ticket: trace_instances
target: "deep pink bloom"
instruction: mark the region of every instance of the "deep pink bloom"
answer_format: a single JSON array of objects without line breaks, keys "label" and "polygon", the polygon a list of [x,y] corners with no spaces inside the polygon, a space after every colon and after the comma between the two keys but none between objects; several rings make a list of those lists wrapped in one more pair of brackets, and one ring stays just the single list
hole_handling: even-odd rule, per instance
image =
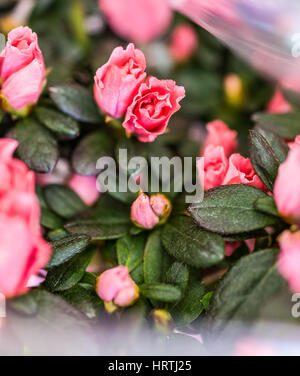
[{"label": "deep pink bloom", "polygon": [[276,114],[291,112],[292,111],[292,107],[291,106],[284,97],[281,91],[277,88],[272,98],[267,107],[267,111],[271,113]]},{"label": "deep pink bloom", "polygon": [[74,174],[70,181],[69,180],[68,186],[76,192],[79,196],[86,204],[86,205],[91,206],[97,201],[100,196],[100,193],[97,188],[97,181],[96,177],[90,176],[82,176],[75,174]]},{"label": "deep pink bloom", "polygon": [[285,231],[280,237],[279,241],[280,245],[281,251],[279,258],[279,263],[278,267],[281,274],[289,283],[291,290],[296,293],[300,293],[300,272],[299,274],[300,266],[300,231],[293,233],[289,231]]},{"label": "deep pink bloom", "polygon": [[97,281],[97,285],[96,289],[97,293],[102,300],[107,303],[111,303],[116,306],[125,307],[134,304],[139,297],[139,289],[129,275],[129,271],[127,267],[123,266],[119,266],[117,267],[106,271],[100,275]]},{"label": "deep pink bloom", "polygon": [[175,61],[179,62],[183,62],[189,59],[194,53],[197,48],[198,44],[197,34],[195,30],[191,25],[187,24],[182,24],[175,29],[172,35],[172,38],[170,48],[171,53]]},{"label": "deep pink bloom", "polygon": [[238,147],[237,132],[230,129],[222,120],[217,120],[207,124],[208,133],[203,149],[203,154],[206,148],[211,145],[216,146],[222,146],[225,152],[225,156],[228,157],[235,152],[236,152]]},{"label": "deep pink bloom", "polygon": [[119,118],[123,116],[131,103],[141,84],[146,79],[145,67],[146,69],[146,61],[142,52],[135,48],[133,44],[129,44],[125,51],[122,47],[115,48],[108,62],[100,68],[98,70],[95,77],[94,96],[99,108],[105,113],[115,118]]},{"label": "deep pink bloom", "polygon": [[12,158],[12,154],[17,146],[17,142],[9,139],[1,139],[0,142],[0,256],[0,292],[7,297],[11,297],[22,294],[28,291],[27,285],[30,278],[38,273],[40,269],[46,266],[49,260],[51,253],[51,246],[42,237],[41,230],[39,222],[40,218],[40,210],[39,203],[34,192],[34,174],[28,170],[25,164],[18,160]]},{"label": "deep pink bloom", "polygon": [[223,182],[229,167],[229,163],[228,159],[225,155],[224,148],[220,146],[216,147],[210,144],[205,150],[204,154],[197,163],[198,173],[202,185],[205,191],[222,185]]},{"label": "deep pink bloom", "polygon": [[38,44],[37,36],[29,27],[19,27],[9,33],[7,44],[0,57],[0,76],[2,83],[1,94],[5,102],[4,105],[7,111],[10,107],[14,110],[23,110],[26,106],[34,104],[38,101],[40,95],[45,81],[45,66],[43,56]]},{"label": "deep pink bloom", "polygon": [[164,33],[168,28],[171,22],[172,16],[172,12],[170,8],[168,0],[99,0],[100,9],[106,17],[111,28],[122,37],[138,43],[147,43]]},{"label": "deep pink bloom", "polygon": [[300,222],[300,197],[299,193],[300,189],[300,177],[299,173],[300,159],[300,147],[292,147],[285,162],[280,166],[277,178],[275,182],[274,189],[274,196],[277,206],[279,213],[284,217],[290,222]]},{"label": "deep pink bloom", "polygon": [[171,117],[175,113],[181,108],[179,103],[185,96],[185,91],[183,87],[177,86],[175,82],[171,80],[159,80],[154,77],[150,77],[140,87],[138,93],[133,100],[132,104],[128,108],[123,126],[129,134],[133,133],[137,134],[139,140],[143,142],[153,142],[157,137],[165,132]]},{"label": "deep pink bloom", "polygon": [[147,229],[153,229],[156,225],[164,223],[170,215],[172,208],[170,201],[163,195],[159,194],[152,195],[150,199],[145,193],[141,193],[132,205],[131,212],[131,218],[134,223],[139,227]]},{"label": "deep pink bloom", "polygon": [[253,167],[249,158],[245,158],[239,154],[233,154],[229,159],[229,167],[226,175],[223,182],[223,185],[238,184],[242,184],[249,185],[253,186],[262,190],[267,190],[266,186],[263,183],[257,175]]}]

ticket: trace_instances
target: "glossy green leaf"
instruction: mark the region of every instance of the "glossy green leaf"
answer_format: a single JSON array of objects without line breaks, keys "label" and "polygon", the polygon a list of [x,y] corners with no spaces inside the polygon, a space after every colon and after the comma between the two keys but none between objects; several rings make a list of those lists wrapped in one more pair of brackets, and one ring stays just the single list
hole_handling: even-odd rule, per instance
[{"label": "glossy green leaf", "polygon": [[33,119],[31,118],[27,118],[18,122],[14,130],[14,135],[19,144],[17,151],[19,156],[27,165],[31,169],[39,173],[47,173],[52,172],[58,160],[59,154],[57,142],[50,132]]},{"label": "glossy green leaf", "polygon": [[224,252],[225,252],[223,239],[218,235],[202,230],[195,224],[191,218],[184,216],[180,216],[174,218],[166,224],[163,231],[162,238],[164,246],[169,253],[171,255],[176,259],[196,268],[206,268],[218,263],[224,258]]},{"label": "glossy green leaf", "polygon": [[202,300],[206,292],[206,286],[200,282],[193,282],[188,285],[183,298],[172,310],[171,313],[177,325],[181,325],[182,326],[190,324],[200,316],[204,309],[204,306]]},{"label": "glossy green leaf", "polygon": [[145,249],[144,258],[144,277],[146,283],[153,283],[162,282],[163,278],[163,259],[164,251],[161,239],[161,229],[157,229],[151,233],[148,238]]},{"label": "glossy green leaf", "polygon": [[219,187],[206,192],[203,202],[191,206],[190,209],[191,214],[199,226],[209,231],[226,235],[241,234],[263,229],[269,226],[277,225],[278,221],[274,216],[270,216],[260,212],[255,209],[255,204],[257,200],[268,196],[266,193],[254,187],[240,184],[241,185],[231,185]]},{"label": "glossy green leaf", "polygon": [[145,238],[144,234],[132,237],[128,235],[122,238],[117,241],[117,251],[118,261],[119,265],[127,266],[130,272],[134,271],[135,269],[143,263],[145,243]]},{"label": "glossy green leaf", "polygon": [[180,289],[174,286],[166,284],[154,283],[152,284],[145,284],[141,286],[140,287],[140,293],[145,297],[152,300],[155,300],[167,303],[172,303],[177,301],[181,299],[182,295]]},{"label": "glossy green leaf", "polygon": [[89,236],[94,240],[109,240],[118,239],[128,234],[131,227],[131,225],[127,223],[104,224],[95,220],[76,220],[76,221],[69,223],[65,225],[65,229],[69,232],[73,234],[85,234]]},{"label": "glossy green leaf", "polygon": [[89,123],[99,123],[102,119],[99,112],[98,108],[94,100],[93,95],[84,88],[78,85],[72,84],[66,84],[53,87],[52,86],[49,90],[51,98],[59,109],[66,114],[79,121]]},{"label": "glossy green leaf", "polygon": [[53,253],[50,261],[48,265],[48,269],[58,266],[68,261],[77,255],[85,250],[88,246],[90,242],[90,237],[86,235],[70,235],[54,241],[51,244],[53,248]]},{"label": "glossy green leaf", "polygon": [[48,128],[52,131],[60,134],[69,136],[74,137],[78,136],[80,132],[79,124],[72,118],[68,116],[64,115],[57,111],[50,108],[44,107],[36,107],[35,113],[39,121]]},{"label": "glossy green leaf", "polygon": [[46,280],[44,284],[46,289],[53,292],[58,291],[64,291],[69,289],[76,285],[80,281],[84,275],[87,268],[95,252],[95,248],[90,248],[74,257],[67,262],[63,264],[53,268],[48,272]]},{"label": "glossy green leaf", "polygon": [[172,265],[169,269],[166,276],[166,283],[170,284],[175,285],[180,288],[183,293],[184,293],[189,281],[190,275],[188,267],[182,263],[178,262],[176,262],[172,264]]},{"label": "glossy green leaf", "polygon": [[254,130],[253,129],[250,133],[249,149],[251,161],[254,169],[262,181],[268,188],[271,191],[273,191],[273,186],[278,173],[280,162],[275,153],[268,142],[263,136],[262,134]]},{"label": "glossy green leaf", "polygon": [[265,113],[257,114],[253,116],[253,120],[262,126],[273,131],[281,137],[285,139],[291,140],[295,138],[296,136],[300,134],[300,112],[290,112],[292,113],[277,114],[273,114]]},{"label": "glossy green leaf", "polygon": [[72,156],[72,164],[74,169],[79,175],[90,176],[95,176],[100,172],[96,167],[98,159],[105,156],[110,156],[112,147],[112,142],[109,136],[105,133],[101,131],[97,131],[91,133],[81,140],[77,146]]},{"label": "glossy green leaf", "polygon": [[277,209],[276,204],[273,197],[268,196],[268,197],[261,198],[256,201],[255,203],[255,207],[257,210],[267,214],[279,217],[279,214]]},{"label": "glossy green leaf", "polygon": [[66,186],[60,185],[49,185],[44,188],[44,193],[47,203],[52,210],[60,216],[64,218],[70,218],[82,212],[87,208],[85,204],[82,200],[73,190]]},{"label": "glossy green leaf", "polygon": [[211,302],[209,310],[208,317],[210,324],[209,331],[223,331],[231,322],[234,326],[239,320],[245,322],[254,319],[259,311],[276,292],[286,284],[277,271],[277,261],[279,249],[266,249],[241,258],[230,270],[221,281],[218,285]]}]

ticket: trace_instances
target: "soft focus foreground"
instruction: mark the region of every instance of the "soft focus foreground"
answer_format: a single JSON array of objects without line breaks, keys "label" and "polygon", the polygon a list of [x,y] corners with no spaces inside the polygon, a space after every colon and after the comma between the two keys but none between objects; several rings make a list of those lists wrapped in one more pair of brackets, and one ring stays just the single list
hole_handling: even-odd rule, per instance
[{"label": "soft focus foreground", "polygon": [[[204,30],[171,9],[167,0],[86,0],[14,1],[0,2],[0,29],[6,39],[0,57],[1,112],[0,143],[0,354],[174,355],[277,355],[300,354],[297,342],[300,311],[300,230],[299,171],[300,159],[300,96],[295,92],[298,81],[285,75],[285,65],[275,70],[277,86],[268,81],[266,72],[261,76],[242,62]],[[239,40],[258,40],[249,23],[255,17],[232,1],[216,8],[211,1],[186,0],[189,6],[200,4],[204,16],[202,24],[223,40],[228,40],[228,25],[240,26]],[[280,12],[262,7],[261,20],[266,22],[267,14],[283,30],[290,32],[290,10],[280,3]],[[187,188],[186,180],[191,180],[193,190],[200,186],[203,194],[190,206],[187,197],[195,192]],[[145,189],[144,181],[153,181],[153,175],[162,183],[155,189]],[[262,51],[247,60],[258,68]],[[210,23],[222,19],[223,29],[209,28]],[[105,190],[113,178],[119,178],[117,188]],[[272,41],[276,46],[282,38],[277,33]],[[164,190],[164,176],[169,184]]]}]

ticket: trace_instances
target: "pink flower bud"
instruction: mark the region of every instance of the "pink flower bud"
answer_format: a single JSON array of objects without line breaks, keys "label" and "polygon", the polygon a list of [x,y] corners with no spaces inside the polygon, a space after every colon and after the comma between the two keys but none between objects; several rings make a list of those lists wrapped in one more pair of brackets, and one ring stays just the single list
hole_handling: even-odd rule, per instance
[{"label": "pink flower bud", "polygon": [[197,48],[198,43],[197,36],[195,29],[191,25],[187,24],[182,24],[175,29],[172,35],[170,50],[173,57],[175,61],[179,62],[183,62],[189,59],[193,54]]},{"label": "pink flower bud", "polygon": [[6,46],[0,57],[1,64],[0,67],[0,77],[2,81],[1,95],[2,99],[2,105],[5,110],[10,112],[23,113],[27,113],[27,107],[35,104],[38,100],[45,82],[45,68],[43,56],[38,44],[37,35],[31,31],[29,27],[19,27],[10,32],[8,36],[8,41]]},{"label": "pink flower bud", "polygon": [[300,222],[300,197],[299,193],[300,189],[300,176],[298,172],[300,164],[300,147],[293,147],[290,151],[288,155],[287,160],[280,166],[277,178],[274,187],[274,196],[277,206],[279,212],[287,221],[293,223],[293,221]]},{"label": "pink flower bud", "polygon": [[282,275],[288,282],[292,291],[296,293],[300,293],[300,272],[299,274],[300,266],[300,231],[293,233],[289,231],[285,231],[280,237],[279,241],[280,245],[281,251],[279,258],[279,270]]},{"label": "pink flower bud", "polygon": [[74,174],[70,181],[69,180],[68,186],[76,192],[79,196],[86,204],[86,205],[91,206],[97,201],[100,196],[100,193],[97,188],[97,181],[96,177],[90,176],[82,176],[75,174]]},{"label": "pink flower bud", "polygon": [[208,135],[205,142],[203,149],[203,154],[206,148],[210,145],[217,146],[222,146],[225,152],[225,156],[228,157],[236,151],[238,147],[237,132],[230,129],[224,122],[220,120],[215,121],[207,124]]},{"label": "pink flower bud", "polygon": [[165,223],[171,212],[171,204],[169,200],[165,196],[160,194],[154,195],[150,198],[142,192],[132,205],[131,212],[131,218],[134,224],[139,227],[149,230],[160,224]]},{"label": "pink flower bud", "polygon": [[96,289],[97,293],[102,300],[106,303],[106,307],[109,312],[113,312],[117,307],[124,307],[129,306],[134,304],[139,297],[139,291],[138,287],[130,277],[128,268],[124,266],[120,266],[108,270],[101,274],[98,279]]},{"label": "pink flower bud", "polygon": [[172,12],[170,8],[168,0],[99,0],[100,9],[106,17],[111,28],[122,37],[138,43],[147,43],[159,36],[167,30],[171,22],[172,16]]},{"label": "pink flower bud", "polygon": [[138,93],[134,98],[132,103],[128,108],[123,126],[129,134],[133,133],[137,134],[138,138],[141,142],[152,142],[160,135],[165,133],[171,117],[175,113],[181,108],[179,103],[185,96],[185,91],[183,87],[177,86],[175,82],[171,80],[159,80],[154,77],[150,77],[140,87]]},{"label": "pink flower bud", "polygon": [[102,111],[114,118],[119,118],[123,116],[136,94],[139,87],[146,77],[145,69],[146,67],[146,62],[143,53],[139,50],[134,48],[134,44],[129,44],[126,50],[121,47],[116,48],[113,52],[108,62],[97,71],[95,78],[94,94],[97,104]]},{"label": "pink flower bud", "polygon": [[17,141],[6,139],[1,139],[0,142],[0,292],[7,297],[11,297],[23,294],[28,291],[28,282],[32,276],[37,275],[39,271],[47,265],[51,254],[51,247],[42,237],[40,225],[40,209],[38,201],[35,195],[34,173],[29,171],[25,164],[19,160],[12,158],[13,153],[17,146]]},{"label": "pink flower bud", "polygon": [[272,98],[267,107],[267,110],[269,113],[278,114],[290,112],[292,111],[292,107],[291,106],[284,97],[281,91],[277,88]]},{"label": "pink flower bud", "polygon": [[160,224],[165,223],[169,216],[171,212],[172,208],[170,201],[164,195],[160,194],[156,194],[151,196],[150,201],[150,205],[155,214],[160,218]]},{"label": "pink flower bud", "polygon": [[203,187],[205,191],[222,185],[226,174],[228,170],[229,164],[227,157],[225,155],[224,148],[220,146],[216,146],[210,145],[205,148],[204,156],[197,162],[198,174],[200,178],[200,182]]},{"label": "pink flower bud", "polygon": [[257,175],[255,171],[252,166],[251,162],[249,158],[245,158],[239,154],[233,154],[229,160],[229,167],[226,175],[223,182],[223,185],[237,184],[241,184],[250,185],[262,190],[267,190],[266,186],[263,183]]}]

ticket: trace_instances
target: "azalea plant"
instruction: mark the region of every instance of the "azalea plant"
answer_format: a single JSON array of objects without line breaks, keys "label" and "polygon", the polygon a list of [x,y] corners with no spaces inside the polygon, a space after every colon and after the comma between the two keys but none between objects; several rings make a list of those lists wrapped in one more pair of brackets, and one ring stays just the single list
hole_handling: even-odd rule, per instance
[{"label": "azalea plant", "polygon": [[[211,351],[211,343],[232,333],[234,322],[254,322],[268,302],[281,294],[289,299],[291,293],[300,293],[300,179],[298,173],[300,162],[300,94],[274,87],[233,56],[213,38],[181,16],[173,14],[166,1],[129,0],[65,1],[36,1],[20,27],[13,3],[1,5],[3,33],[7,34],[6,44],[0,56],[1,97],[0,180],[0,292],[7,300],[7,318],[1,322],[0,329],[18,336],[23,345],[26,341],[13,324],[17,317],[45,318],[58,313],[90,328],[104,321],[119,329],[119,323],[129,325],[131,334],[149,327],[166,344],[186,339],[203,351]],[[204,191],[203,199],[191,204],[185,198],[191,193],[181,190],[125,192],[121,189],[103,192],[97,178],[100,172],[96,162],[104,156],[121,166],[120,149],[126,149],[130,157],[141,156],[150,161],[152,157],[191,158],[193,162],[192,176]],[[129,169],[126,178],[139,184],[144,176]]]}]

